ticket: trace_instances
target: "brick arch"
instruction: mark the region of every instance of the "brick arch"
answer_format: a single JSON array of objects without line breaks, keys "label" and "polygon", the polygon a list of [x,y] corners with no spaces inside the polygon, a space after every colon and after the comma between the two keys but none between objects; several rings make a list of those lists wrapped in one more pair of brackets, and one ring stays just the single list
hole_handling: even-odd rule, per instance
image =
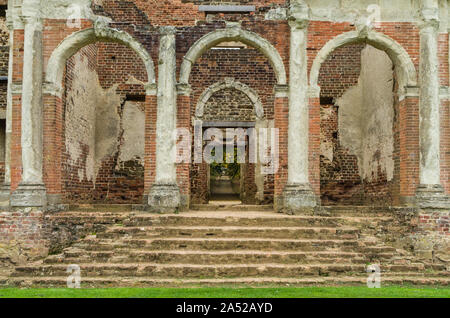
[{"label": "brick arch", "polygon": [[310,73],[310,86],[313,88],[317,88],[320,69],[323,63],[334,50],[345,45],[357,43],[366,43],[371,45],[378,49],[385,51],[391,59],[396,68],[397,75],[399,82],[399,87],[403,90],[407,87],[413,87],[417,86],[417,75],[415,67],[409,55],[401,45],[393,39],[382,33],[371,30],[366,30],[366,32],[353,31],[344,33],[334,38],[325,44],[325,45],[318,53],[313,62]]},{"label": "brick arch", "polygon": [[264,113],[263,106],[261,100],[256,92],[252,89],[246,85],[237,81],[232,78],[227,78],[224,80],[216,83],[207,88],[202,94],[198,100],[195,114],[197,118],[202,118],[204,113],[204,108],[207,103],[212,96],[216,93],[224,89],[231,88],[235,89],[242,92],[247,96],[254,106],[255,115],[258,120],[262,119],[264,117]]},{"label": "brick arch", "polygon": [[118,30],[96,23],[95,27],[79,31],[72,34],[63,40],[53,52],[49,60],[46,72],[45,82],[46,86],[45,92],[51,95],[60,96],[62,93],[62,81],[67,60],[82,48],[90,44],[97,42],[114,42],[122,44],[134,50],[144,63],[147,72],[148,80],[147,85],[151,86],[155,84],[155,73],[153,60],[143,45],[126,32]]},{"label": "brick arch", "polygon": [[180,78],[179,82],[182,84],[188,84],[192,67],[201,55],[210,48],[220,43],[228,41],[235,41],[244,43],[257,49],[267,57],[275,72],[277,79],[279,85],[287,85],[287,79],[286,72],[283,61],[279,53],[271,43],[256,33],[244,30],[239,27],[230,27],[225,29],[217,30],[207,34],[194,43],[185,56],[181,65]]}]

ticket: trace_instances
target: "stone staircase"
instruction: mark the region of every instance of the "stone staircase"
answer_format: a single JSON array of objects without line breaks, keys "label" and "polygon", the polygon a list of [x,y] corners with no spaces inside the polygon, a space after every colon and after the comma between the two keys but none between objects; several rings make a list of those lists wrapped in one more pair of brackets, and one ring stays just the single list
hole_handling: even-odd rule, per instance
[{"label": "stone staircase", "polygon": [[100,233],[92,233],[68,247],[60,255],[52,255],[36,263],[17,267],[8,280],[8,285],[20,286],[61,287],[66,286],[68,264],[77,264],[81,267],[82,287],[157,286],[281,286],[332,285],[365,285],[368,275],[366,271],[368,264],[380,264],[383,284],[449,285],[450,274],[445,265],[427,264],[416,261],[410,253],[385,244],[378,234],[381,228],[394,221],[388,212],[366,208],[323,208],[317,215],[289,216],[268,211],[267,207],[253,207],[233,209],[226,207],[216,207],[211,211],[199,206],[198,210],[179,214],[162,215],[133,212],[61,212],[54,216],[62,223],[66,219],[77,218],[81,224],[104,219],[106,225]]}]

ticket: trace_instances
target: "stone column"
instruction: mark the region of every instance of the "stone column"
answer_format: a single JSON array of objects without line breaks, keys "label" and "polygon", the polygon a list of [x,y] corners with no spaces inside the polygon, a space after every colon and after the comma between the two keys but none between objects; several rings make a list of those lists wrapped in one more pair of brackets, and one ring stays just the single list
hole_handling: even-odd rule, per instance
[{"label": "stone column", "polygon": [[284,209],[289,212],[295,212],[308,207],[312,207],[316,206],[316,198],[311,188],[309,181],[309,118],[308,95],[307,52],[307,34],[309,10],[306,4],[302,0],[291,1],[289,23],[291,31],[290,48],[290,52],[289,107],[288,151],[288,182],[284,191]]},{"label": "stone column", "polygon": [[42,170],[43,163],[42,146],[43,139],[42,122],[43,113],[42,90],[43,65],[42,30],[42,21],[39,15],[39,1],[35,0],[24,0],[22,10],[24,25],[24,50],[23,73],[22,96],[21,146],[22,148],[22,178],[18,188],[12,195],[11,200],[11,206],[16,207],[41,207],[46,206],[47,202]]},{"label": "stone column", "polygon": [[8,73],[7,96],[6,118],[5,141],[5,176],[4,183],[0,190],[0,206],[8,207],[10,203],[10,195],[11,173],[10,169],[11,149],[12,116],[12,86],[13,64],[13,57],[14,35],[14,24],[12,20],[12,8],[9,7],[7,17],[7,24],[9,32],[9,52]]},{"label": "stone column", "polygon": [[440,87],[439,76],[438,43],[439,14],[437,2],[433,0],[424,0],[422,4],[422,20],[420,24],[420,93],[419,91],[420,100],[420,184],[417,190],[417,199],[419,207],[450,207],[450,200],[446,196],[440,180],[440,102],[439,91]]},{"label": "stone column", "polygon": [[177,184],[176,163],[175,165],[176,153],[176,145],[175,136],[177,107],[176,68],[175,27],[162,27],[161,32],[158,69],[157,111],[157,118],[156,137],[157,141],[156,160],[156,176],[155,183],[150,191],[148,203],[151,210],[158,212],[166,212],[176,210],[180,205],[180,192]]}]

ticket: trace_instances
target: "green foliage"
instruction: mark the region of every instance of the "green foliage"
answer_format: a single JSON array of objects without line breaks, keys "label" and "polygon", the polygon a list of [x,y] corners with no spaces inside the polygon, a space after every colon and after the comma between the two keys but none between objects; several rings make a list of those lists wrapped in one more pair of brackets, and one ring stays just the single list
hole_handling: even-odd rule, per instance
[{"label": "green foliage", "polygon": [[[223,154],[223,163],[218,163],[214,162],[210,164],[210,172],[212,177],[216,178],[224,175],[229,177],[233,180],[240,179],[240,165],[237,161],[237,146],[234,149],[234,158],[233,163],[227,163],[232,161],[229,155],[227,159],[227,155],[225,151]],[[212,150],[212,155],[215,156],[215,149]]]}]

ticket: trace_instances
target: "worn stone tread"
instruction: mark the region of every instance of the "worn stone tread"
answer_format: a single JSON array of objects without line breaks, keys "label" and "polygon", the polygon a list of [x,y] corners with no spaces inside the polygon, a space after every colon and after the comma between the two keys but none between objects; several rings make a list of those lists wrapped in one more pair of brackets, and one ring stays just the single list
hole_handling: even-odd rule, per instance
[{"label": "worn stone tread", "polygon": [[[339,286],[343,285],[356,286],[366,286],[367,277],[341,276],[343,277],[325,277],[303,278],[288,278],[268,277],[256,278],[252,277],[209,279],[164,279],[142,278],[131,277],[118,279],[115,277],[96,277],[82,278],[81,287],[110,287],[114,286],[127,287],[155,287],[206,286],[231,286],[236,287],[251,286],[268,287],[272,286],[276,287],[287,286],[291,287],[298,286]],[[401,277],[391,277],[383,276],[382,281],[382,285],[389,285],[448,286],[450,282],[450,279],[438,277],[411,277],[407,276]],[[42,286],[66,286],[67,282],[67,277],[38,277],[29,279],[19,278],[9,278],[9,284],[23,287]]]}]

